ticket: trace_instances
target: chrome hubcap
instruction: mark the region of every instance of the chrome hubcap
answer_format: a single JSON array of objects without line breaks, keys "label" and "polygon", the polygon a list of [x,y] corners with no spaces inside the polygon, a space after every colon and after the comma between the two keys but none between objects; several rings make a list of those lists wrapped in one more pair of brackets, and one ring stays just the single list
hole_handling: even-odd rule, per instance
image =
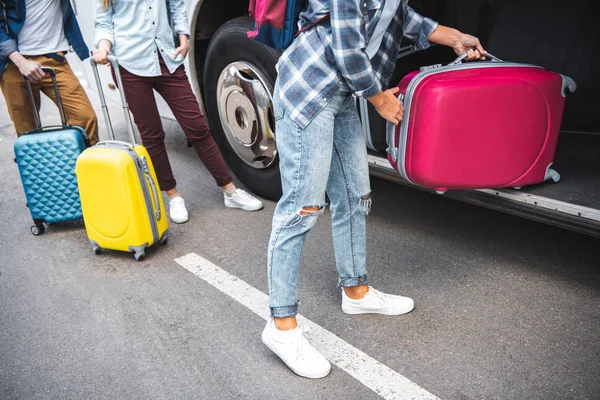
[{"label": "chrome hubcap", "polygon": [[218,80],[217,91],[218,108],[221,122],[228,142],[239,158],[252,167],[259,169],[267,168],[275,162],[277,154],[274,125],[271,90],[264,75],[254,65],[244,62],[235,62],[228,65],[222,72]]}]

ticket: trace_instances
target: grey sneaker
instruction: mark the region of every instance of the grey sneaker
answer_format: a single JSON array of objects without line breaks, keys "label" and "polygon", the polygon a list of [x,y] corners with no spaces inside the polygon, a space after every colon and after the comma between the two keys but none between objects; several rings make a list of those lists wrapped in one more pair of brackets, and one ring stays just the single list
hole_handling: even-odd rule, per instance
[{"label": "grey sneaker", "polygon": [[369,286],[369,290],[363,298],[358,300],[352,299],[346,295],[342,288],[342,311],[347,314],[363,314],[370,313],[388,315],[401,315],[409,312],[414,309],[414,301],[410,298],[397,295],[393,295],[385,294]]},{"label": "grey sneaker", "polygon": [[289,340],[283,341],[276,336],[277,331],[272,318],[267,323],[263,331],[262,336],[263,343],[271,350],[296,374],[303,377],[316,379],[325,377],[331,372],[331,365],[328,360],[312,347],[303,334],[311,328],[298,326],[289,337]]},{"label": "grey sneaker", "polygon": [[255,211],[259,210],[263,208],[263,203],[259,200],[245,191],[238,188],[234,192],[231,196],[224,195],[224,203],[226,207],[231,208],[236,208],[241,209],[247,211]]}]

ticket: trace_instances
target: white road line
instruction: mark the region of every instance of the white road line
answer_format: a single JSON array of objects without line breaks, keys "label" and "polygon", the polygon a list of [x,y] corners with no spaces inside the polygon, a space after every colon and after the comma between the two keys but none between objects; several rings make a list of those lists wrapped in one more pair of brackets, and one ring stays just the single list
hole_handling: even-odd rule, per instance
[{"label": "white road line", "polygon": [[[439,399],[407,378],[386,366],[305,317],[298,315],[299,323],[310,327],[311,331],[307,335],[311,343],[319,351],[334,364],[385,399],[393,400],[408,399],[430,400]],[[257,289],[198,255],[193,252],[175,260],[178,264],[232,298],[266,320],[269,318],[268,296]]]}]

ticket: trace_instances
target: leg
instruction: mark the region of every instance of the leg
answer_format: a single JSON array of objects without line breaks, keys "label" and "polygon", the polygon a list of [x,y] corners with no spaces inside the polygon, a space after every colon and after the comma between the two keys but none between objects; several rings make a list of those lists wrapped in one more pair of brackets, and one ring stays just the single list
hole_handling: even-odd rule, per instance
[{"label": "leg", "polygon": [[411,311],[414,307],[414,302],[410,298],[382,293],[367,285],[366,262],[366,217],[370,211],[371,201],[368,165],[366,147],[359,127],[360,121],[353,101],[349,99],[336,117],[334,134],[333,153],[327,190],[331,203],[333,239],[340,284],[343,288],[342,301],[342,310],[349,314],[375,313],[387,315],[400,315]]},{"label": "leg", "polygon": [[161,58],[162,77],[158,79],[155,88],[159,94],[163,97],[173,112],[178,122],[200,158],[215,180],[218,186],[225,187],[232,184],[232,178],[200,110],[197,100],[192,90],[183,66],[179,68],[171,75],[167,69]]},{"label": "leg", "polygon": [[[0,88],[3,93],[11,119],[15,127],[16,133],[19,136],[26,132],[36,128],[34,120],[31,102],[26,90],[24,78],[15,65],[9,62],[4,72],[0,78]],[[32,87],[37,109],[39,109],[40,103],[40,83],[32,83]]]},{"label": "leg", "polygon": [[343,102],[342,96],[335,96],[327,107],[304,129],[300,129],[298,125],[290,119],[278,98],[278,87],[274,95],[277,132],[283,195],[277,205],[274,215],[268,255],[268,270],[271,314],[276,320],[276,326],[281,329],[294,328],[295,320],[278,320],[284,318],[295,317],[298,307],[298,275],[303,245],[308,232],[314,225],[318,216],[325,208],[325,189],[330,166],[333,146],[334,123],[335,115]]},{"label": "leg", "polygon": [[331,169],[327,186],[327,193],[331,202],[333,240],[340,283],[341,287],[359,287],[366,292],[367,285],[366,264],[366,217],[370,209],[371,202],[368,164],[366,147],[360,128],[360,122],[353,100],[349,98],[336,118],[334,135],[333,154]]},{"label": "leg", "polygon": [[[48,57],[44,57],[43,65],[53,68],[56,72],[57,82],[64,109],[67,122],[71,125],[82,127],[86,131],[91,145],[98,143],[98,121],[94,110],[85,91],[66,60],[61,62]],[[44,78],[42,88],[43,92],[56,103],[55,92],[50,77],[48,76]]]},{"label": "leg", "polygon": [[172,170],[164,142],[165,135],[156,103],[153,90],[155,78],[142,77],[132,74],[121,67],[121,72],[125,94],[129,106],[141,136],[142,143],[146,148],[153,162],[159,183],[160,189],[164,191],[171,191],[176,188],[176,181],[173,175]]},{"label": "leg", "polygon": [[304,335],[304,328],[297,327],[296,317],[298,306],[298,276],[303,245],[307,234],[315,224],[318,216],[324,209],[326,184],[332,157],[334,126],[335,117],[346,96],[335,96],[327,107],[303,130],[291,120],[284,110],[279,98],[278,84],[275,85],[274,104],[283,195],[277,205],[274,216],[268,254],[269,299],[272,318],[267,324],[262,334],[262,342],[279,356],[296,374],[310,378],[321,378],[329,374],[332,365],[310,345]]}]

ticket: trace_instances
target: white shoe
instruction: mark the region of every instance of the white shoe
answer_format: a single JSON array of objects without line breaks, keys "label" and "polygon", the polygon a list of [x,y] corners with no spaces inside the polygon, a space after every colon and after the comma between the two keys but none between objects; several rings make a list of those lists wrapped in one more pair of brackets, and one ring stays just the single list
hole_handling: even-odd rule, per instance
[{"label": "white shoe", "polygon": [[238,188],[234,192],[231,196],[227,196],[227,194],[224,194],[224,203],[226,207],[231,208],[236,208],[241,209],[247,211],[255,211],[259,210],[263,208],[263,203],[245,191]]},{"label": "white shoe", "polygon": [[414,302],[411,298],[395,295],[385,294],[369,286],[369,290],[362,299],[356,300],[352,299],[346,295],[345,291],[342,288],[342,311],[347,314],[363,314],[370,313],[388,315],[399,315],[408,313],[414,309]]},{"label": "white shoe", "polygon": [[175,197],[169,201],[169,215],[172,222],[179,224],[187,222],[189,218],[189,215],[185,205],[184,199],[181,196]]},{"label": "white shoe", "polygon": [[308,378],[322,378],[328,375],[331,370],[331,363],[315,349],[310,344],[303,334],[310,329],[306,327],[299,326],[292,331],[279,331],[275,326],[273,319],[269,319],[262,334],[262,340],[265,345],[277,355],[281,358],[284,363],[294,372],[298,375]]}]

